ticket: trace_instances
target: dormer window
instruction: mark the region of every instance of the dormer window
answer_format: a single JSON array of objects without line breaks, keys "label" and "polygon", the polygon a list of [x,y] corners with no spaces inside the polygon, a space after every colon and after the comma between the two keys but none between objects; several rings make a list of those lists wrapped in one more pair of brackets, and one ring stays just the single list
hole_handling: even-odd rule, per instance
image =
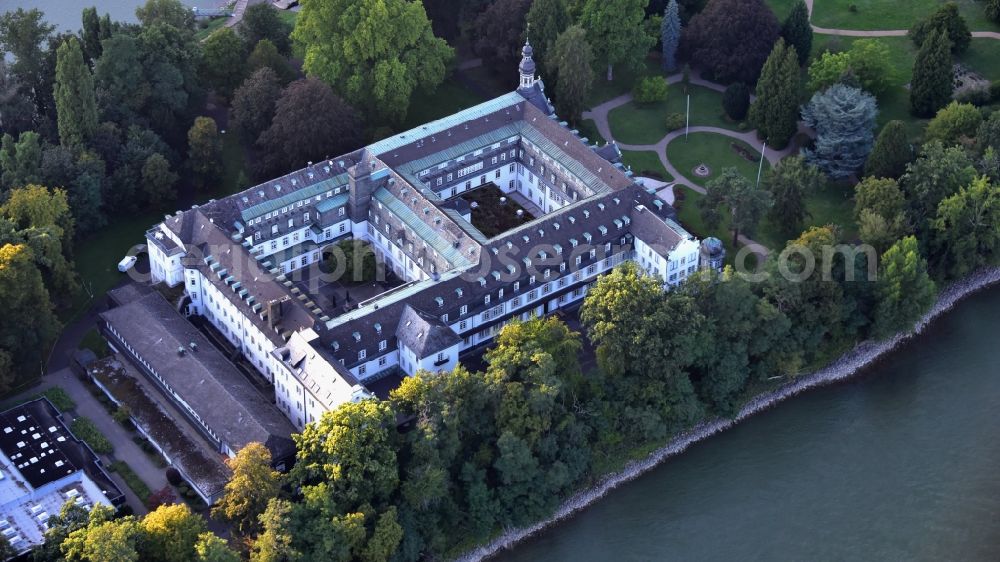
[{"label": "dormer window", "polygon": [[381,340],[379,343],[379,351],[385,351],[387,347],[387,343],[386,340]]},{"label": "dormer window", "polygon": [[379,323],[377,323],[373,326],[377,334],[381,334],[382,330],[381,324]]},{"label": "dormer window", "polygon": [[460,309],[460,315],[466,315],[468,311],[468,306],[466,305],[462,305]]},{"label": "dormer window", "polygon": [[361,340],[361,336],[359,332],[353,332],[352,336],[356,342],[360,342]]},{"label": "dormer window", "polygon": [[442,297],[435,297],[435,302],[437,303],[438,307],[443,307],[444,301]]},{"label": "dormer window", "polygon": [[358,351],[358,357],[359,361],[361,360],[365,360],[366,358],[366,351],[367,350],[363,349]]},{"label": "dormer window", "polygon": [[484,304],[489,305],[490,303],[491,297],[492,296],[487,294],[484,298]]}]

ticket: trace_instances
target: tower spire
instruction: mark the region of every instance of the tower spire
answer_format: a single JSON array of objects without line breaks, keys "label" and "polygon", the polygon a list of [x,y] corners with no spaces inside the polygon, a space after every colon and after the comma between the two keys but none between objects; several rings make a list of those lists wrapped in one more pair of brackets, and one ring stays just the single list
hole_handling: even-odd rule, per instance
[{"label": "tower spire", "polygon": [[520,78],[518,90],[528,90],[532,88],[536,81],[535,74],[536,70],[536,66],[533,60],[533,52],[528,35],[530,35],[530,24],[528,24],[526,36],[526,41],[522,49],[522,58],[519,67],[519,72]]}]

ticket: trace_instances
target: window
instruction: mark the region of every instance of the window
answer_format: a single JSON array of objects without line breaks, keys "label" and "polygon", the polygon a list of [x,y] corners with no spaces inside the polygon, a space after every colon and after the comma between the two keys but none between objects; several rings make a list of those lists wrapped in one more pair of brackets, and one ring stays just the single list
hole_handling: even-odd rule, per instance
[{"label": "window", "polygon": [[384,356],[383,356],[379,358],[379,362],[378,363],[380,367],[383,366],[385,366],[387,362],[387,358]]},{"label": "window", "polygon": [[367,350],[363,349],[358,352],[358,359],[360,360],[364,360],[366,357],[366,351]]},{"label": "window", "polygon": [[276,240],[272,240],[270,243],[270,249],[272,250],[276,250],[277,248],[277,242]]},{"label": "window", "polygon": [[490,303],[491,295],[486,295],[484,299],[484,304],[488,304],[487,305]]},{"label": "window", "polygon": [[499,179],[501,175],[501,172],[498,168],[495,173],[495,178],[498,179]]},{"label": "window", "polygon": [[379,343],[379,351],[383,351],[386,349],[387,345],[387,344],[386,340],[381,340]]},{"label": "window", "polygon": [[294,219],[290,218],[289,220],[288,218],[288,228],[293,228],[294,224]]},{"label": "window", "polygon": [[342,207],[338,209],[338,216],[344,216],[346,211],[346,207]]},{"label": "window", "polygon": [[514,283],[514,288],[512,289],[516,292],[519,291],[520,286],[519,285],[519,281]]},{"label": "window", "polygon": [[468,310],[467,311],[468,307],[467,305],[462,305],[460,309],[460,314],[463,315],[467,314]]},{"label": "window", "polygon": [[461,321],[459,324],[459,329],[461,330],[465,330],[467,327],[467,321]]},{"label": "window", "polygon": [[[341,224],[339,228],[339,232],[343,234],[346,230],[346,224]],[[388,223],[386,226],[388,227]]]},{"label": "window", "polygon": [[262,232],[258,231],[254,234],[254,237],[255,241],[260,241],[261,237],[261,233]]},{"label": "window", "polygon": [[363,364],[358,367],[358,372],[359,376],[362,376],[366,374],[366,365]]},{"label": "window", "polygon": [[308,257],[306,256],[302,256],[300,262],[301,266],[306,266],[308,263]]},{"label": "window", "polygon": [[309,220],[309,216],[310,216],[309,212],[305,212],[303,216],[303,220],[304,222],[308,222]]}]

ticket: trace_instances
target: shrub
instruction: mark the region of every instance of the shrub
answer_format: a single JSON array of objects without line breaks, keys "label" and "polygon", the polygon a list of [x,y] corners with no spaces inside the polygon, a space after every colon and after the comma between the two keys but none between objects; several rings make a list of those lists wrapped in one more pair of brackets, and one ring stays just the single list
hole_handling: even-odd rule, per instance
[{"label": "shrub", "polygon": [[59,387],[52,387],[42,392],[41,395],[47,398],[56,408],[62,412],[75,409],[76,404],[66,391]]},{"label": "shrub", "polygon": [[984,85],[980,85],[964,89],[956,94],[955,98],[959,103],[970,104],[979,107],[990,104],[993,98],[992,86]]},{"label": "shrub", "polygon": [[114,448],[110,441],[104,436],[93,422],[87,418],[83,417],[77,417],[71,424],[70,428],[74,435],[89,445],[96,453],[105,454],[109,454],[113,452]]},{"label": "shrub", "polygon": [[146,506],[151,512],[162,505],[176,503],[176,496],[168,485],[150,495],[145,503]]},{"label": "shrub", "polygon": [[127,406],[119,406],[115,411],[112,416],[114,420],[120,424],[124,425],[130,423],[131,412]]},{"label": "shrub", "polygon": [[165,471],[165,475],[168,482],[172,485],[176,486],[180,486],[184,481],[179,471],[175,467],[170,467]]},{"label": "shrub", "polygon": [[745,119],[750,105],[750,92],[749,88],[745,83],[737,82],[727,87],[723,95],[722,104],[727,116],[734,121],[741,121]]},{"label": "shrub", "polygon": [[665,124],[668,131],[673,131],[685,127],[686,123],[686,118],[684,114],[678,113],[668,113],[665,119]]},{"label": "shrub", "polygon": [[990,88],[990,93],[992,101],[996,102],[1000,101],[1000,80],[996,80],[991,83]]},{"label": "shrub", "polygon": [[1000,23],[1000,0],[986,0],[985,5],[985,11],[987,18],[995,22]]},{"label": "shrub", "polygon": [[662,102],[666,101],[668,87],[666,79],[661,76],[650,76],[637,81],[633,89],[633,98],[636,103],[641,104],[650,104]]},{"label": "shrub", "polygon": [[852,4],[849,5],[849,8],[848,8],[851,13],[857,13],[859,10],[857,5],[852,3]]},{"label": "shrub", "polygon": [[141,480],[136,473],[132,470],[130,466],[123,461],[116,461],[107,466],[110,471],[118,473],[128,486],[145,505],[151,495],[151,491],[146,483]]}]

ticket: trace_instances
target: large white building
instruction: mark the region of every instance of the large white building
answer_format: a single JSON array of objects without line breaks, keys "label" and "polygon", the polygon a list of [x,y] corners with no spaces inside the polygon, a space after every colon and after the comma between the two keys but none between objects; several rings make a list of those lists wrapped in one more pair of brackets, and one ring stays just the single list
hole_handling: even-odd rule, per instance
[{"label": "large white building", "polygon": [[[369,386],[396,367],[406,374],[454,368],[461,353],[491,340],[509,321],[547,314],[581,300],[598,276],[629,259],[670,285],[679,283],[698,268],[700,243],[676,223],[674,210],[632,178],[614,145],[592,146],[556,118],[537,78],[530,45],[524,45],[518,90],[436,121],[390,137],[343,156],[309,164],[306,168],[239,193],[168,217],[147,233],[153,281],[186,287],[185,313],[204,317],[223,333],[274,386],[277,404],[298,429],[343,402],[370,396]],[[371,243],[378,259],[405,283],[350,309],[322,304],[299,284],[303,276],[314,276],[325,247],[348,237]],[[491,183],[532,211],[534,220],[489,238],[472,224],[464,194]]]}]

